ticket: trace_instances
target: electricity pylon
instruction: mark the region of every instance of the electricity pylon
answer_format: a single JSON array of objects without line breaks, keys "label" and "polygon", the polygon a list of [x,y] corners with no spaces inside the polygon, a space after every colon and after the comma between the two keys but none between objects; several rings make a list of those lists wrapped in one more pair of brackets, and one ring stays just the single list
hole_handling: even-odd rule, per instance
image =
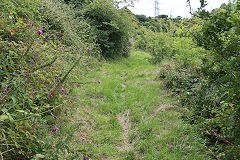
[{"label": "electricity pylon", "polygon": [[155,17],[159,16],[159,1],[157,0],[155,0],[155,10],[154,15]]}]

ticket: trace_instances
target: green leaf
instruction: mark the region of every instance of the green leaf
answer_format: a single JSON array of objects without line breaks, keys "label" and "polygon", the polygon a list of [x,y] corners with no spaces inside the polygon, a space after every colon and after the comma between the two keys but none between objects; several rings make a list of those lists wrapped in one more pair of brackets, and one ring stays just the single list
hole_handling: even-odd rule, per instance
[{"label": "green leaf", "polygon": [[1,114],[0,119],[4,121],[5,120],[9,120],[10,122],[14,122],[14,120],[10,114],[8,112],[7,115],[2,115]]},{"label": "green leaf", "polygon": [[27,114],[27,112],[23,110],[15,110],[18,112]]},{"label": "green leaf", "polygon": [[10,122],[14,122],[14,120],[12,116],[8,113],[7,114],[9,118]]},{"label": "green leaf", "polygon": [[8,110],[9,109],[3,108],[2,107],[2,112],[5,112],[5,114]]},{"label": "green leaf", "polygon": [[4,120],[8,120],[10,118],[6,115],[2,115],[1,114],[0,119],[4,121]]},{"label": "green leaf", "polygon": [[16,104],[17,100],[16,97],[13,96],[11,97],[13,101],[13,104]]},{"label": "green leaf", "polygon": [[34,159],[37,159],[42,158],[40,159],[45,158],[45,156],[41,154],[36,154],[34,157]]}]

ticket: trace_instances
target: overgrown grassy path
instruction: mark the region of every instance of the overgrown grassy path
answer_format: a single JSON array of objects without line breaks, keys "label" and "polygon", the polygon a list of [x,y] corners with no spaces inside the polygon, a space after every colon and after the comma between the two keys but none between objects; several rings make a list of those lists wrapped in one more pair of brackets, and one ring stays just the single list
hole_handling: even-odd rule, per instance
[{"label": "overgrown grassy path", "polygon": [[109,160],[162,160],[204,160],[209,159],[203,140],[198,137],[194,128],[186,124],[181,120],[178,107],[175,99],[169,96],[165,90],[161,81],[155,80],[158,71],[158,67],[148,62],[149,55],[142,52],[133,52],[130,58],[105,63],[97,69],[89,72],[87,77],[79,77],[83,82],[100,80],[103,84],[88,84],[76,87],[74,91],[78,108],[74,112],[70,123],[76,128],[73,136],[73,140],[70,145],[85,154],[88,159],[99,160],[106,158]]}]

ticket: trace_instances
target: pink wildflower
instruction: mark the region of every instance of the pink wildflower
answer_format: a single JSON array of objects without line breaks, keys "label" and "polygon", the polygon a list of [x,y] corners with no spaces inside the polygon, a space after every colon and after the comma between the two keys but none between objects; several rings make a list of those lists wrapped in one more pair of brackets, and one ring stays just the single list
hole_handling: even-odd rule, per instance
[{"label": "pink wildflower", "polygon": [[50,96],[49,94],[50,99],[53,98],[53,91],[51,91]]},{"label": "pink wildflower", "polygon": [[39,36],[43,34],[43,31],[42,30],[38,30],[38,32]]},{"label": "pink wildflower", "polygon": [[57,34],[57,32],[53,33],[56,34]]},{"label": "pink wildflower", "polygon": [[64,57],[60,58],[63,60],[64,60]]},{"label": "pink wildflower", "polygon": [[60,49],[61,52],[63,52],[63,49]]},{"label": "pink wildflower", "polygon": [[98,84],[101,84],[103,82],[99,81],[98,80]]},{"label": "pink wildflower", "polygon": [[92,49],[88,48],[86,49],[90,51]]},{"label": "pink wildflower", "polygon": [[61,34],[61,31],[58,33]]},{"label": "pink wildflower", "polygon": [[64,86],[62,86],[61,92],[64,92],[65,88],[64,90]]}]

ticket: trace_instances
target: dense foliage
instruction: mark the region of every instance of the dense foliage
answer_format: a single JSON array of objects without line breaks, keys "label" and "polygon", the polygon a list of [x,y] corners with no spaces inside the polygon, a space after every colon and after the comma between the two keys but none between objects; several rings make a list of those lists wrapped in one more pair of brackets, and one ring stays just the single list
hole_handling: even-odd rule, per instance
[{"label": "dense foliage", "polygon": [[[131,26],[130,23],[131,17],[123,10],[118,9],[113,1],[79,1],[75,6],[69,1],[64,2],[56,0],[52,1],[31,0],[2,0],[0,6],[0,60],[0,88],[1,92],[0,101],[0,155],[1,159],[30,159],[32,158],[57,159],[60,153],[64,154],[66,149],[68,157],[74,158],[74,151],[71,155],[65,140],[62,137],[63,132],[57,136],[59,129],[55,124],[55,115],[71,107],[72,105],[70,94],[71,89],[69,80],[78,80],[76,75],[82,74],[95,60],[91,57],[99,57],[100,53],[106,57],[117,56],[115,55],[127,56],[129,52],[130,42],[129,43]],[[52,139],[52,134],[57,135]]]},{"label": "dense foliage", "polygon": [[126,8],[119,9],[117,1],[109,0],[103,0],[83,1],[84,3],[77,1],[72,0],[67,2],[67,3],[71,4],[75,12],[75,17],[84,17],[93,28],[93,32],[96,37],[96,43],[99,47],[103,56],[107,58],[112,58],[118,56],[122,56],[126,57],[129,56],[131,44],[130,41],[133,29],[133,24],[132,26],[133,19],[132,15],[128,13]]},{"label": "dense foliage", "polygon": [[[240,123],[239,119],[240,115],[240,92],[240,81],[239,80],[240,76],[239,23],[239,18],[240,14],[239,9],[239,1],[235,4],[222,5],[220,9],[215,9],[210,13],[198,11],[193,18],[188,20],[183,19],[178,22],[174,22],[171,29],[167,32],[154,32],[148,29],[141,27],[138,32],[134,46],[139,49],[145,50],[149,52],[153,55],[152,61],[156,63],[161,63],[160,68],[160,78],[165,80],[166,86],[179,95],[182,104],[188,108],[182,117],[189,121],[189,122],[198,126],[200,131],[209,139],[209,145],[212,151],[216,151],[217,157],[223,159],[240,159],[240,136],[239,138]],[[203,22],[199,17],[205,18]]]},{"label": "dense foliage", "polygon": [[[219,9],[214,9],[211,13],[199,10],[191,19],[169,18],[164,15],[154,18],[138,15],[134,16],[127,8],[120,9],[117,1],[109,0],[44,0],[1,0],[0,11],[0,86],[1,93],[0,100],[0,159],[56,159],[68,152],[67,156],[62,156],[66,159],[78,157],[84,158],[83,154],[71,151],[66,142],[67,138],[63,137],[55,123],[55,116],[66,109],[72,107],[69,79],[79,81],[76,75],[83,74],[85,70],[92,65],[95,60],[93,57],[99,57],[112,58],[118,56],[129,56],[132,35],[134,34],[134,47],[152,53],[152,62],[160,64],[159,78],[164,79],[166,86],[179,96],[183,105],[187,107],[182,118],[198,126],[200,131],[209,139],[209,146],[215,158],[228,159],[240,159],[240,80],[240,6],[239,1],[234,4],[222,5]],[[201,7],[205,6],[205,0],[201,0]],[[138,19],[139,25],[134,24]]]}]

